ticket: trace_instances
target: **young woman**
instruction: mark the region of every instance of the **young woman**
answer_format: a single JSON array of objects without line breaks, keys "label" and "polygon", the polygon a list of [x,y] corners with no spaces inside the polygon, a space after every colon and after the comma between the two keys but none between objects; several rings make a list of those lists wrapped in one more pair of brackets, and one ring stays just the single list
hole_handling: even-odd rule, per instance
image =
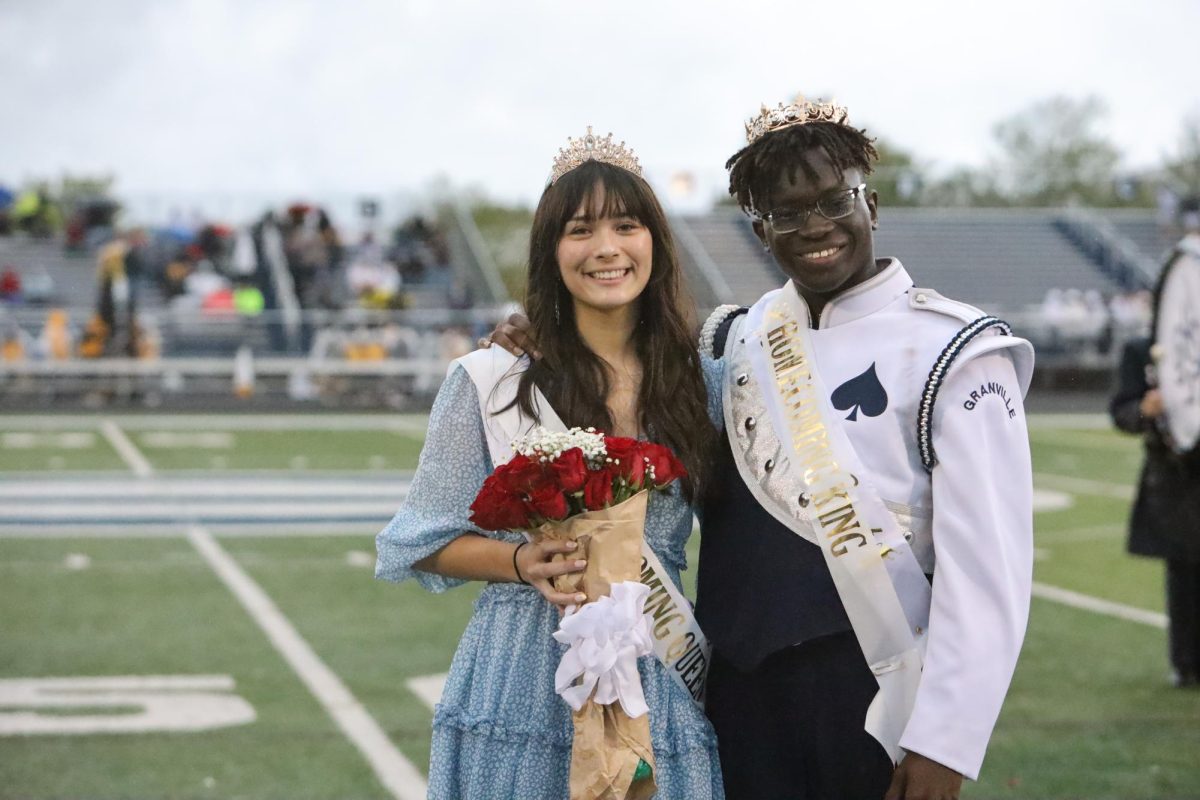
[{"label": "young woman", "polygon": [[[403,507],[378,537],[377,577],[396,582],[412,577],[434,592],[472,580],[487,581],[452,663],[442,700],[435,711],[430,776],[430,798],[566,798],[572,733],[570,708],[554,691],[554,673],[565,648],[551,637],[560,619],[559,605],[576,602],[575,596],[556,593],[549,582],[555,575],[582,569],[582,562],[550,562],[567,545],[525,544],[521,534],[480,532],[468,522],[469,505],[494,465],[488,449],[489,424],[508,406],[537,421],[540,394],[567,426],[596,428],[615,435],[647,438],[670,446],[688,469],[690,478],[651,498],[644,537],[676,584],[685,562],[684,545],[693,525],[690,505],[715,433],[707,412],[704,384],[690,334],[679,268],[664,214],[630,152],[589,135],[561,152],[536,212],[531,233],[526,309],[542,354],[538,361],[514,360],[498,348],[474,353],[453,366],[436,399],[418,469]],[[638,660],[649,712],[659,798],[723,798],[715,737],[703,713],[654,656]],[[508,376],[491,387],[474,382],[481,360],[510,358]]]}]

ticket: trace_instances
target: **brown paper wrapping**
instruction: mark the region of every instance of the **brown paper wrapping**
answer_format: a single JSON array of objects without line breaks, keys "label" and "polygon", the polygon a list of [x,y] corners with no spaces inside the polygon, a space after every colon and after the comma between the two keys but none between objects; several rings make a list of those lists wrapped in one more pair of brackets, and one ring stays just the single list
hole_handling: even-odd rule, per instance
[{"label": "brown paper wrapping", "polygon": [[[656,793],[655,766],[649,728],[649,714],[631,720],[617,703],[601,706],[590,699],[579,712],[573,713],[574,735],[570,768],[570,800],[645,800]],[[574,541],[579,545],[574,553],[554,555],[555,561],[584,558],[589,562],[584,571],[560,576],[554,580],[556,590],[565,593],[585,592],[588,603],[609,594],[612,584],[640,578],[642,562],[641,552],[649,491],[641,491],[628,500],[607,509],[586,512],[559,523],[546,523],[533,532],[535,540]],[[639,759],[651,766],[651,778],[632,783]]]}]

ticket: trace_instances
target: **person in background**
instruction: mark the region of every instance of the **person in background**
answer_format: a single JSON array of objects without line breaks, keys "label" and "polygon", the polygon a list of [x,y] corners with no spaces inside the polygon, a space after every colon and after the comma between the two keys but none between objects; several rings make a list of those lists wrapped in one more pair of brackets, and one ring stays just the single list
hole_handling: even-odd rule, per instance
[{"label": "person in background", "polygon": [[1187,457],[1176,453],[1168,444],[1160,424],[1164,413],[1163,398],[1156,384],[1149,336],[1126,342],[1117,372],[1117,387],[1109,406],[1111,418],[1119,430],[1143,437],[1144,460],[1129,523],[1127,548],[1130,554],[1164,559],[1168,624],[1169,655],[1172,684],[1180,688],[1200,686],[1200,454]]}]

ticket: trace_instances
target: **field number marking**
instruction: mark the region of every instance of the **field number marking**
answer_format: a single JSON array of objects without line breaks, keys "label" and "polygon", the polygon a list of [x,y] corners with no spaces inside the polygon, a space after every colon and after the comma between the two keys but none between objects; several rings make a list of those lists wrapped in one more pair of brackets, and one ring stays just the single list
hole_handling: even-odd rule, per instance
[{"label": "field number marking", "polygon": [[270,641],[330,716],[367,760],[380,782],[399,800],[420,800],[426,797],[427,786],[423,776],[396,747],[367,711],[332,670],[324,663],[270,598],[204,528],[195,525],[188,530],[187,537],[267,636]]},{"label": "field number marking", "polygon": [[[234,689],[234,680],[228,675],[193,676],[136,676],[0,679],[0,709],[19,709],[12,711],[0,711],[0,735],[12,736],[41,735],[202,731],[247,724],[256,720],[256,712],[244,698],[228,692]],[[38,709],[96,709],[98,713],[39,713]],[[133,713],[101,710],[106,709],[137,709]]]}]

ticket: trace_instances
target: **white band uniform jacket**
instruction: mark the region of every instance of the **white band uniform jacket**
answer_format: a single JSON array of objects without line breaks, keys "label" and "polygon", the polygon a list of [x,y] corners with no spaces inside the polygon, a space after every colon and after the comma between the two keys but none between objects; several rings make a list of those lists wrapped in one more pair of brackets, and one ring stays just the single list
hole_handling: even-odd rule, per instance
[{"label": "white band uniform jacket", "polygon": [[[1032,373],[1033,353],[1028,341],[991,330],[975,338],[959,354],[939,387],[933,418],[932,441],[939,462],[930,475],[922,465],[917,444],[918,407],[932,366],[954,335],[984,312],[917,288],[898,260],[891,259],[879,274],[829,301],[811,333],[812,359],[838,412],[829,424],[842,424],[871,482],[905,529],[914,532],[913,549],[926,572],[935,572],[924,666],[914,709],[899,744],[976,779],[1019,654],[1028,618],[1032,575],[1032,475],[1023,399]],[[758,393],[739,341],[745,335],[744,317],[733,321],[722,359],[703,358],[711,398],[725,398],[724,418],[737,467],[756,499],[782,523],[789,524],[784,504],[797,499],[770,496],[771,475],[792,468],[781,455],[767,416],[749,424],[743,418]],[[770,602],[770,587],[759,586],[762,602]],[[738,580],[754,583],[754,576],[742,574]]]}]

